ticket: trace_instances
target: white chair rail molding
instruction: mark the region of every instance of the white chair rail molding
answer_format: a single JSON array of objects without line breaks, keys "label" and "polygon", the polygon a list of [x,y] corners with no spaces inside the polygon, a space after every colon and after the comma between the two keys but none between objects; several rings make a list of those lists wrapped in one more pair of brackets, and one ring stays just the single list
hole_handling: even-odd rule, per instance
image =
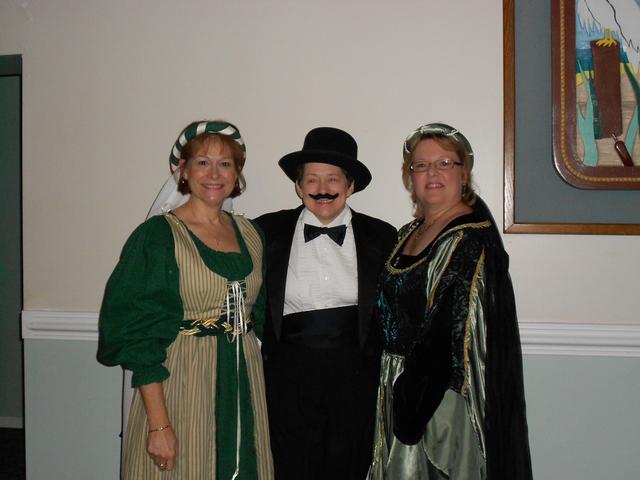
[{"label": "white chair rail molding", "polygon": [[[520,331],[523,355],[571,355],[629,357],[640,357],[640,325],[591,324],[530,322],[520,320]],[[94,312],[75,312],[32,310],[24,310],[22,314],[22,337],[26,340],[36,339],[45,340],[79,340],[98,341],[98,314]]]}]

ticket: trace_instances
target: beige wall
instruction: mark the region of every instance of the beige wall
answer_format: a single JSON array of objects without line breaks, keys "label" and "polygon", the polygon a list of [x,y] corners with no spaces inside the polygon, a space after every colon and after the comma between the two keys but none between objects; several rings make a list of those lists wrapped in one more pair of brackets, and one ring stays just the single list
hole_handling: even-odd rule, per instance
[{"label": "beige wall", "polygon": [[[409,219],[410,208],[399,178],[400,147],[406,134],[421,123],[440,120],[456,125],[468,136],[477,154],[476,183],[500,223],[502,218],[502,1],[348,1],[190,1],[6,0],[0,1],[0,54],[22,54],[24,78],[24,309],[97,311],[104,285],[127,235],[141,221],[167,173],[169,147],[182,126],[194,119],[220,116],[239,124],[248,146],[248,190],[234,205],[251,216],[296,204],[293,187],[275,165],[281,155],[300,148],[305,132],[317,125],[334,125],[350,131],[359,142],[360,155],[375,175],[371,187],[352,198],[352,207],[401,225]],[[505,240],[510,255],[521,321],[640,324],[634,308],[640,259],[637,237],[506,235]]]}]

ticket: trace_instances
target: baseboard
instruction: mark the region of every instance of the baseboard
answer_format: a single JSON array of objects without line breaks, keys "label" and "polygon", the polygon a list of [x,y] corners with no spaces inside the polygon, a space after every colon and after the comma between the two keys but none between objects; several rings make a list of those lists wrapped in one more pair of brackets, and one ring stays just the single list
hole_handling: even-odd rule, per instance
[{"label": "baseboard", "polygon": [[24,427],[23,417],[14,417],[0,416],[0,428],[23,429]]},{"label": "baseboard", "polygon": [[[522,319],[520,323],[520,332],[523,353],[527,355],[573,355],[627,357],[640,357],[640,325],[583,324],[531,322]],[[39,339],[44,340],[81,340],[98,341],[98,314],[94,312],[70,312],[27,310],[22,312],[22,335],[25,340]]]}]

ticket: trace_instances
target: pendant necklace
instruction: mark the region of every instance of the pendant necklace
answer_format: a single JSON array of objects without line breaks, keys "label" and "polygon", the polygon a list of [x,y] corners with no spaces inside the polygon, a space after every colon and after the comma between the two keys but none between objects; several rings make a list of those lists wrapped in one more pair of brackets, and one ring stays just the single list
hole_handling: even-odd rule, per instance
[{"label": "pendant necklace", "polygon": [[455,204],[445,209],[433,216],[427,221],[426,220],[417,228],[416,233],[416,240],[418,240],[426,230],[427,230],[441,217],[446,213],[451,210],[459,204]]}]

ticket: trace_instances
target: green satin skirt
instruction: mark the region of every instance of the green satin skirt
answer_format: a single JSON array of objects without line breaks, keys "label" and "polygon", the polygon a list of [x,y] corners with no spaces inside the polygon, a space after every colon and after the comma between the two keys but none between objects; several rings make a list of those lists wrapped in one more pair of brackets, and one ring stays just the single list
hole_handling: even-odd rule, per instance
[{"label": "green satin skirt", "polygon": [[486,480],[486,461],[476,432],[473,427],[464,397],[450,389],[445,393],[444,398],[429,422],[422,440],[415,445],[405,445],[393,435],[393,383],[403,371],[404,361],[403,356],[383,352],[381,363],[380,383],[378,392],[373,459],[367,478],[371,480],[452,480]]}]

